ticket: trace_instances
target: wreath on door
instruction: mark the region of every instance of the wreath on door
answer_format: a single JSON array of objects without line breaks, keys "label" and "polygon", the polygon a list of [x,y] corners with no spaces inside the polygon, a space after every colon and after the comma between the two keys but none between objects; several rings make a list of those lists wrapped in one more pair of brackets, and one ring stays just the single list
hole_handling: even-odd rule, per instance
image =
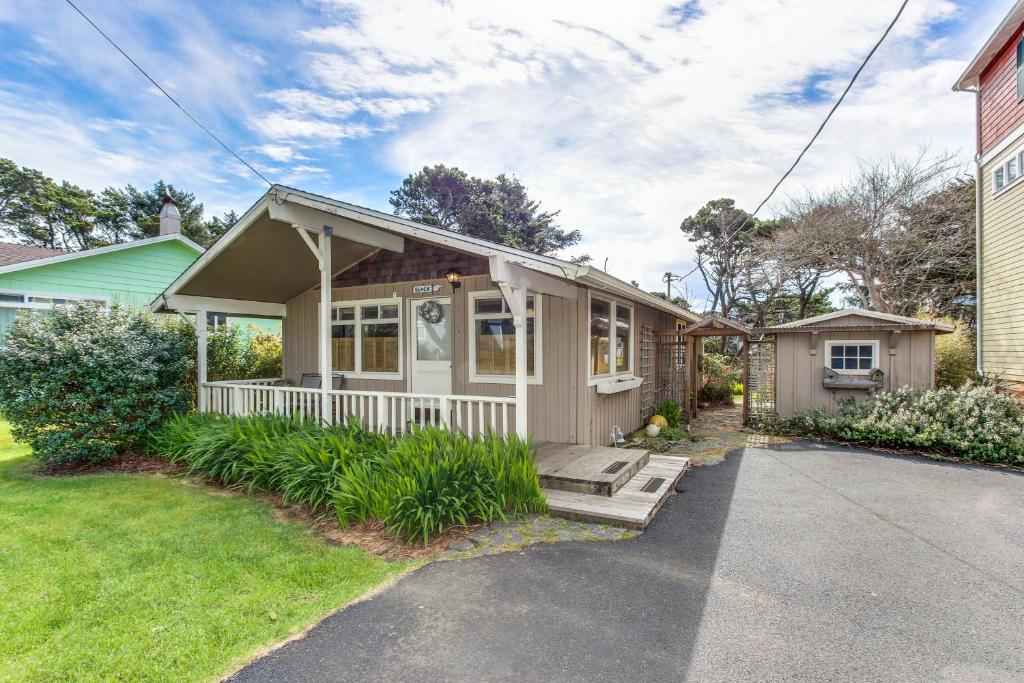
[{"label": "wreath on door", "polygon": [[430,300],[419,305],[418,312],[419,317],[427,323],[434,324],[441,322],[443,318],[443,310],[441,305],[435,301]]}]

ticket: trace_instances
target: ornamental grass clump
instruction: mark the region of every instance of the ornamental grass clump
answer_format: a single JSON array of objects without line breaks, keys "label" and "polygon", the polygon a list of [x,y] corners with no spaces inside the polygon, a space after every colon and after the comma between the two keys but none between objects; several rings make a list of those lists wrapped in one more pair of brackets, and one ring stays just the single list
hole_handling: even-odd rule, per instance
[{"label": "ornamental grass clump", "polygon": [[874,392],[862,401],[842,400],[834,418],[818,412],[797,415],[776,425],[782,431],[884,446],[938,452],[977,461],[1024,466],[1024,404],[988,386],[968,385],[960,388],[947,387],[923,392],[905,389],[894,392]]},{"label": "ornamental grass clump", "polygon": [[507,515],[542,511],[546,509],[529,443],[516,437],[502,438],[493,435],[473,438],[441,428],[418,428],[400,437],[368,431],[355,420],[346,425],[324,428],[315,422],[272,416],[236,418],[192,414],[170,418],[151,440],[150,450],[187,466],[189,471],[244,490],[279,493],[285,500],[336,514],[341,526],[377,519],[391,531],[409,540],[420,538],[424,543],[450,526],[504,519]]}]

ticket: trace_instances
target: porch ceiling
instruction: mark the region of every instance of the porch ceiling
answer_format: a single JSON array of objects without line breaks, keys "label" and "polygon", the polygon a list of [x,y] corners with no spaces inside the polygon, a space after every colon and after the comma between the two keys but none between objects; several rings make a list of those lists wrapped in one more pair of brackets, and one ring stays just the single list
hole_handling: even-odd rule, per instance
[{"label": "porch ceiling", "polygon": [[[319,269],[315,257],[291,224],[273,220],[265,210],[251,225],[234,239],[187,282],[177,293],[184,295],[279,303],[284,303],[319,284]],[[337,274],[376,251],[376,247],[335,236],[332,240],[332,274]]]}]

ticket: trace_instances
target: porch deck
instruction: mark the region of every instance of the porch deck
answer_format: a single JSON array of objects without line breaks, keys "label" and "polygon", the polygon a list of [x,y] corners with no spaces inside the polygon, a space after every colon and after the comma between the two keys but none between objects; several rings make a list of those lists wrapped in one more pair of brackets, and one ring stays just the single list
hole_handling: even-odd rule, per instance
[{"label": "porch deck", "polygon": [[618,525],[643,530],[674,490],[675,485],[689,467],[689,458],[653,454],[643,450],[544,442],[540,442],[535,453],[535,461],[550,511],[554,515],[576,520]]}]

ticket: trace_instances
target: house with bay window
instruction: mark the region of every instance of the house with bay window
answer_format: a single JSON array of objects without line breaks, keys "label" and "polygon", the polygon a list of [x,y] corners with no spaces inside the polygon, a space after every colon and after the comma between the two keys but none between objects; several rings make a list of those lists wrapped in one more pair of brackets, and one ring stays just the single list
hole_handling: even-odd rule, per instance
[{"label": "house with bay window", "polygon": [[1020,391],[1024,391],[1024,294],[1024,141],[1024,1],[1017,1],[986,41],[954,85],[954,90],[974,93],[977,113],[976,198],[977,291],[976,302],[978,372],[990,376],[998,376]]},{"label": "house with bay window", "polygon": [[284,377],[252,382],[208,382],[205,372],[205,326],[200,325],[200,409],[230,414],[269,412],[306,415],[332,423],[357,418],[371,428],[398,433],[416,424],[441,424],[470,433],[528,434],[534,441],[602,446],[612,442],[614,427],[625,433],[645,423],[655,400],[667,397],[667,373],[683,374],[680,356],[658,364],[654,338],[659,332],[673,334],[699,317],[598,269],[481,240],[276,184],[211,248],[194,262],[150,305],[154,312],[177,312],[203,320],[209,311],[283,321]]}]

